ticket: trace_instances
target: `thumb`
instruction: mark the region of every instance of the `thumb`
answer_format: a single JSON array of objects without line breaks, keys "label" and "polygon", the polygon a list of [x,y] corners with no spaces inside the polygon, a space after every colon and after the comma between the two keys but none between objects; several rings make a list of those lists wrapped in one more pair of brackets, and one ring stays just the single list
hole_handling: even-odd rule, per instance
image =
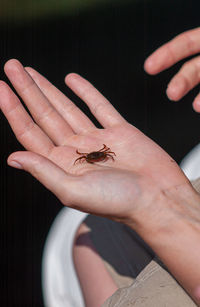
[{"label": "thumb", "polygon": [[22,169],[28,172],[39,181],[48,189],[55,194],[64,205],[68,205],[72,204],[75,200],[75,193],[73,193],[77,188],[76,186],[79,180],[77,176],[68,174],[65,171],[48,159],[38,154],[31,152],[25,151],[20,152],[16,152],[11,154],[8,158],[7,163],[11,166],[20,169]]}]

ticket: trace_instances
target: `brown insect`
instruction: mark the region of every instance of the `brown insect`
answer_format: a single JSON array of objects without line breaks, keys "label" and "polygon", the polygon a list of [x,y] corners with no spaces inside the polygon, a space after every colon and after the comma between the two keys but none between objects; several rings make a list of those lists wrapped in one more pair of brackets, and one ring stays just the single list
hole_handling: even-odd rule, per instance
[{"label": "brown insect", "polygon": [[82,155],[82,156],[76,159],[74,163],[74,164],[78,161],[85,161],[92,164],[96,162],[106,161],[110,158],[114,161],[113,155],[115,156],[117,155],[113,152],[109,150],[111,149],[109,148],[104,144],[103,143],[103,148],[98,151],[96,151],[89,153],[82,153],[77,150],[76,151],[77,154]]}]

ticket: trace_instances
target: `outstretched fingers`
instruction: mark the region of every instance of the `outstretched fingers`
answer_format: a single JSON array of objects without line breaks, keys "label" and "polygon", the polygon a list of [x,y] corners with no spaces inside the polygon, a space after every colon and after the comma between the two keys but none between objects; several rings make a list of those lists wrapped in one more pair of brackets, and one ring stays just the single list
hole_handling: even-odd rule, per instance
[{"label": "outstretched fingers", "polygon": [[45,155],[49,153],[54,146],[53,142],[49,138],[32,119],[26,111],[17,97],[6,83],[0,80],[0,107],[2,111],[7,119],[12,129],[20,143],[27,149]]},{"label": "outstretched fingers", "polygon": [[[66,139],[72,135],[73,135],[73,131],[71,128],[59,113],[55,109],[51,104],[47,98],[42,92],[31,77],[27,72],[19,61],[15,60],[9,60],[5,65],[5,72],[7,76],[13,85],[17,92],[23,100],[30,112],[35,121],[41,128],[50,138],[56,145],[61,145],[65,144]],[[22,120],[19,117],[18,120]]]},{"label": "outstretched fingers", "polygon": [[37,85],[48,99],[57,111],[63,117],[73,130],[76,133],[82,133],[83,131],[87,131],[93,129],[95,129],[95,125],[92,122],[74,103],[60,91],[51,83],[45,78],[31,67],[25,67],[26,70],[31,76]]},{"label": "outstretched fingers", "polygon": [[121,124],[125,122],[125,120],[119,113],[103,95],[89,82],[85,79],[80,76],[80,75],[74,73],[70,73],[72,74],[67,75],[65,79],[67,86],[71,88],[73,92],[85,102],[88,106],[90,110],[103,127],[108,127],[117,125]]}]

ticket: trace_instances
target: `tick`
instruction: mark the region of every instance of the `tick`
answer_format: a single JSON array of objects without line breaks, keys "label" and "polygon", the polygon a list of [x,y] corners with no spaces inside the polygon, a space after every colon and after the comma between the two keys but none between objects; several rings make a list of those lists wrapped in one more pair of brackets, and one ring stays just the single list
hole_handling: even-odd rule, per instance
[{"label": "tick", "polygon": [[114,161],[113,155],[116,156],[116,154],[114,152],[110,151],[110,147],[109,149],[104,143],[102,148],[98,151],[96,151],[88,153],[82,153],[77,150],[76,151],[77,154],[82,155],[82,156],[76,159],[74,163],[74,164],[78,161],[83,162],[85,161],[91,164],[96,163],[94,162],[99,162],[103,161],[105,162],[110,158]]}]

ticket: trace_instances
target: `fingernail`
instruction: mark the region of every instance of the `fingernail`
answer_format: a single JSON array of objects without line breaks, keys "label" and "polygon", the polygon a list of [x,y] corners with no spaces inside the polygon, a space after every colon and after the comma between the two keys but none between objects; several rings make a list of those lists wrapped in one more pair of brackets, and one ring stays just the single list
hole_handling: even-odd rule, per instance
[{"label": "fingernail", "polygon": [[14,160],[10,160],[12,161],[8,161],[8,165],[15,168],[22,169],[23,169],[23,166],[18,162]]}]

